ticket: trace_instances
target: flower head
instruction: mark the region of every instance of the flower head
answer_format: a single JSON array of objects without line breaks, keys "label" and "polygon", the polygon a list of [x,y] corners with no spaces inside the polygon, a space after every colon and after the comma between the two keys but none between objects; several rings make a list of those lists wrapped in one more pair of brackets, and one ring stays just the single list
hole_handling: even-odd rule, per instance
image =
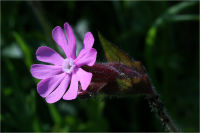
[{"label": "flower head", "polygon": [[31,72],[32,76],[38,79],[41,79],[37,86],[37,90],[40,96],[46,99],[47,103],[52,103],[56,102],[62,98],[65,100],[71,100],[76,98],[78,93],[78,83],[80,82],[82,90],[86,90],[90,83],[92,78],[92,73],[84,71],[81,67],[85,65],[91,66],[95,64],[96,59],[97,51],[92,47],[94,42],[94,38],[91,32],[86,32],[83,43],[83,47],[78,56],[76,58],[76,42],[74,34],[72,29],[67,22],[64,25],[64,30],[59,26],[55,27],[52,32],[52,36],[54,40],[58,45],[58,46],[62,48],[66,56],[65,59],[57,53],[57,52],[50,48],[45,46],[42,46],[37,49],[36,54],[37,60],[47,63],[50,65],[38,64],[33,64],[31,67]]}]

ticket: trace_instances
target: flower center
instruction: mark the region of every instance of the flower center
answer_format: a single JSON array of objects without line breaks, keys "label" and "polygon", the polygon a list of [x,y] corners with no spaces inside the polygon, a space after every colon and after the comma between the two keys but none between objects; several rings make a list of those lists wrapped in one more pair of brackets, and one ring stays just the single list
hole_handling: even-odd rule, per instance
[{"label": "flower center", "polygon": [[66,58],[63,63],[62,65],[63,71],[69,74],[71,74],[71,73],[74,69],[75,65],[73,63],[73,59],[69,58]]}]

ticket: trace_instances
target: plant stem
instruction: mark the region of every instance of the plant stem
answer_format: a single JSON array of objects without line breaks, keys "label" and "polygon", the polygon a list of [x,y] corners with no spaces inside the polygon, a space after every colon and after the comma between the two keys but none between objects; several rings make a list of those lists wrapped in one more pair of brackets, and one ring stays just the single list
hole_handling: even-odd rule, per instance
[{"label": "plant stem", "polygon": [[158,117],[159,117],[161,122],[163,126],[167,128],[169,131],[174,132],[178,132],[178,130],[171,118],[168,113],[167,113],[165,108],[155,89],[153,89],[153,93],[155,94],[152,95],[147,97],[147,99],[152,110],[153,111],[157,113]]}]

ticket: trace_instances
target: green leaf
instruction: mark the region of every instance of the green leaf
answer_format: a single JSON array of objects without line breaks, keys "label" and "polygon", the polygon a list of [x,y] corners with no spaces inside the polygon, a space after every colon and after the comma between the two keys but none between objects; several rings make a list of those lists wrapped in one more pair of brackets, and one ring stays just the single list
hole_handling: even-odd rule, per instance
[{"label": "green leaf", "polygon": [[102,46],[104,50],[107,61],[112,62],[118,62],[124,64],[128,66],[132,66],[132,59],[124,52],[112,44],[108,41],[99,33],[98,34],[99,38]]},{"label": "green leaf", "polygon": [[136,61],[135,61],[128,56],[125,52],[118,48],[113,44],[107,40],[99,33],[98,34],[99,38],[102,46],[104,50],[105,55],[108,62],[117,62],[128,66],[131,67],[135,68],[136,70],[143,73],[144,71],[143,67],[141,63],[142,62]]}]

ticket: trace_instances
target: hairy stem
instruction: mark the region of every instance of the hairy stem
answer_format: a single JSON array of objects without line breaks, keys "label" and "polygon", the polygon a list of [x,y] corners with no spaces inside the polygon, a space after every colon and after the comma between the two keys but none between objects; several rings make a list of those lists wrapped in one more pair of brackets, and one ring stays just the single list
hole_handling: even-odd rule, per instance
[{"label": "hairy stem", "polygon": [[178,130],[171,118],[168,113],[167,113],[165,108],[155,89],[153,89],[154,93],[153,91],[154,95],[148,96],[147,99],[149,103],[150,107],[152,110],[152,111],[156,112],[158,117],[159,117],[162,124],[162,125],[170,131],[173,132],[178,132]]}]

